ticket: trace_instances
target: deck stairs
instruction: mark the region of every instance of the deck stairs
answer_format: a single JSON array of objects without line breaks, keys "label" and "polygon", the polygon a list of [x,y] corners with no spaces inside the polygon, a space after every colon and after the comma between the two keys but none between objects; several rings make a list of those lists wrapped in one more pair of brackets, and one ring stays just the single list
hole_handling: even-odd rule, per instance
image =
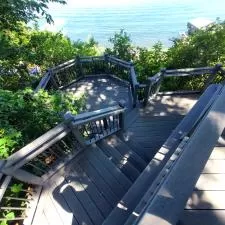
[{"label": "deck stairs", "polygon": [[[225,142],[221,134],[225,124],[218,122],[218,117],[224,122],[224,110],[221,106],[225,92],[224,86],[220,84],[214,84],[207,86],[203,92],[192,92],[184,95],[179,93],[160,94],[159,89],[163,77],[172,75],[185,76],[190,73],[210,73],[214,76],[218,68],[189,69],[172,71],[162,71],[151,79],[144,85],[139,85],[136,80],[133,64],[108,56],[83,59],[84,63],[97,63],[101,72],[94,76],[92,67],[84,67],[83,63],[77,64],[81,59],[73,60],[48,72],[40,83],[38,88],[58,89],[78,95],[86,95],[86,105],[84,111],[79,115],[65,114],[65,121],[57,126],[10,157],[2,167],[2,171],[9,178],[14,177],[19,180],[33,183],[39,190],[31,210],[21,224],[28,225],[157,225],[175,224],[180,225],[202,224],[207,225],[222,225],[225,221],[225,209],[222,201],[215,205],[214,199],[219,199],[220,195],[225,197],[225,188],[223,180],[225,172],[223,163],[225,159],[224,154]],[[160,194],[173,178],[183,178],[176,167],[180,168],[185,173],[190,161],[195,162],[192,176],[187,175],[189,185],[186,189],[181,183],[184,192],[177,191],[178,196],[165,195],[168,200],[165,204],[164,200]],[[212,131],[210,139],[199,144],[199,151],[204,149],[201,145],[210,142],[210,146],[205,146],[204,163],[198,163],[202,168],[196,162],[198,154],[186,164],[180,165],[179,162],[185,159],[186,150],[193,143],[197,137],[199,128],[204,131],[204,123],[206,135]],[[125,81],[117,76],[112,75],[111,70],[115,73],[121,74],[121,67],[124,76],[129,74],[130,82]],[[173,203],[179,198],[171,214],[167,202]],[[53,163],[43,167],[43,159],[53,159]],[[69,77],[75,77],[78,69],[80,76],[73,80],[65,80],[65,74]],[[212,124],[211,131],[208,124],[212,116],[218,128]],[[147,99],[138,102],[137,93],[144,95]],[[212,175],[217,181],[217,187],[213,186]],[[31,168],[36,169],[40,172],[31,174]],[[84,71],[90,71],[89,75],[83,75]],[[210,199],[212,205],[205,203]],[[58,157],[61,162],[56,164]],[[172,185],[171,192],[176,188]]]}]

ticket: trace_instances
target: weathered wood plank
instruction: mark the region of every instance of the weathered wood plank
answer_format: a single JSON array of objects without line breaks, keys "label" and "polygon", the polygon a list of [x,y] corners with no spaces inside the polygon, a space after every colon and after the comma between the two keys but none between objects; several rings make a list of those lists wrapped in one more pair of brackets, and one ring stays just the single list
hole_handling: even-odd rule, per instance
[{"label": "weathered wood plank", "polygon": [[210,225],[224,225],[225,223],[225,210],[184,210],[183,214],[178,224],[181,225],[195,225],[199,224]]},{"label": "weathered wood plank", "polygon": [[126,156],[128,161],[137,169],[141,172],[146,166],[147,165],[145,161],[138,155],[116,136],[114,135],[112,135],[108,140],[108,144],[115,148],[124,156]]},{"label": "weathered wood plank", "polygon": [[225,174],[225,159],[216,159],[218,160],[213,159],[209,159],[202,173],[220,174]]},{"label": "weathered wood plank", "polygon": [[131,185],[132,184],[122,172],[109,160],[97,146],[94,146],[94,150],[93,148],[92,151],[99,160],[104,166],[116,179],[125,191],[127,191]]},{"label": "weathered wood plank", "polygon": [[96,170],[87,160],[83,159],[80,161],[79,162],[79,166],[83,169],[90,179],[96,186],[98,189],[103,195],[107,200],[112,207],[114,207],[118,201],[119,199],[113,191],[112,193],[111,187],[106,183],[104,179],[102,179],[98,172]]},{"label": "weathered wood plank", "polygon": [[98,143],[98,145],[111,161],[126,175],[129,179],[130,180],[134,182],[136,180],[140,173],[129,161],[127,161],[126,157],[122,156],[119,151],[106,143],[106,140],[102,140],[102,141]]},{"label": "weathered wood plank", "polygon": [[106,157],[107,161],[104,163],[100,159],[101,156],[98,151],[97,153],[97,157],[93,152],[94,150],[90,148],[84,153],[86,153],[85,155],[90,164],[98,171],[99,175],[99,179],[104,179],[105,181],[118,198],[121,198],[125,192],[125,191],[121,185],[118,181],[113,175],[112,172],[108,171],[106,167],[105,169],[105,164],[106,163],[108,162],[108,159]]},{"label": "weathered wood plank", "polygon": [[195,190],[189,198],[186,204],[185,209],[189,209],[196,210],[200,209],[203,210],[207,209],[210,210],[216,209],[221,210],[225,210],[225,200],[224,202],[225,196],[225,191],[203,191]]},{"label": "weathered wood plank", "polygon": [[198,180],[196,185],[196,189],[201,190],[215,190],[219,191],[221,190],[225,190],[225,174],[202,174]]},{"label": "weathered wood plank", "polygon": [[69,174],[76,177],[78,179],[85,189],[85,190],[89,195],[91,198],[95,203],[97,207],[101,212],[104,217],[105,218],[106,218],[112,209],[111,205],[108,203],[101,191],[98,190],[96,186],[91,180],[80,166],[76,163],[73,166],[72,170],[70,170]]},{"label": "weathered wood plank", "polygon": [[225,147],[215,147],[213,151],[210,156],[210,159],[213,160],[217,160],[217,159],[221,160],[225,160]]},{"label": "weathered wood plank", "polygon": [[74,177],[73,174],[71,174],[66,177],[66,179],[67,183],[71,186],[74,194],[80,202],[85,210],[89,216],[93,224],[98,225],[102,223],[104,219],[100,212],[86,191],[86,187],[81,184],[77,177]]},{"label": "weathered wood plank", "polygon": [[60,194],[62,195],[70,209],[73,214],[73,215],[78,223],[78,224],[82,224],[93,225],[93,223],[90,218],[88,214],[85,210],[80,202],[74,193],[73,188],[63,177],[59,176],[55,180],[56,184],[58,188],[59,191],[60,189]]}]

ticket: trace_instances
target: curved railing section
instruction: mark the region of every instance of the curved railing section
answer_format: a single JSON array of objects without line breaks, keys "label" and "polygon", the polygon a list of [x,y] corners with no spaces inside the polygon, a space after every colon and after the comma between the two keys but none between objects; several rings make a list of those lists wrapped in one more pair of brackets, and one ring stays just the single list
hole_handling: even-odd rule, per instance
[{"label": "curved railing section", "polygon": [[[207,76],[203,86],[203,91],[207,88],[209,84],[213,81],[218,73],[221,72],[221,74],[225,74],[223,72],[222,65],[218,64],[213,67],[190,68],[182,69],[177,69],[171,70],[163,69],[152,77],[149,77],[146,84],[144,91],[144,105],[146,105],[149,99],[155,97],[159,92],[161,85],[165,78],[174,77],[194,77],[203,75]],[[169,92],[170,94],[173,93],[177,93],[182,94],[187,93],[189,94],[195,92],[193,93],[201,92],[202,90],[198,90],[192,91],[180,90],[182,91]]]},{"label": "curved railing section", "polygon": [[133,106],[136,107],[137,97],[137,93],[139,85],[136,75],[133,63],[125,61],[109,55],[102,56],[94,56],[80,57],[78,56],[74,59],[49,69],[48,70],[41,80],[36,89],[36,91],[43,89],[49,90],[50,89],[62,89],[68,86],[74,82],[76,82],[85,77],[90,76],[103,75],[107,75],[113,77],[130,86],[132,96],[133,100]]},{"label": "curved railing section", "polygon": [[40,185],[42,184],[67,162],[77,155],[86,146],[96,142],[124,128],[124,116],[125,108],[120,105],[85,113],[74,116],[69,113],[65,114],[65,121],[58,125],[10,156],[3,163],[1,170],[1,172],[7,175],[12,176],[21,181],[28,183]]}]

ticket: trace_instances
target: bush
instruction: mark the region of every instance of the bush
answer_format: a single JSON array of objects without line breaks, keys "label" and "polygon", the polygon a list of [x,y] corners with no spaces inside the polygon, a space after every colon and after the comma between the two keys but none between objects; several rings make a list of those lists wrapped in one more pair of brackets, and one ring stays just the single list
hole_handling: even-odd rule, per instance
[{"label": "bush", "polygon": [[62,114],[68,110],[75,114],[76,114],[83,108],[84,104],[84,96],[76,97],[69,93],[63,93],[59,91],[53,93],[49,93],[41,89],[38,93],[35,93],[30,89],[21,90],[16,92],[8,91],[0,89],[0,125],[1,123],[0,132],[0,158],[7,158],[11,154],[20,148],[41,135],[45,132],[53,127],[62,120]]},{"label": "bush", "polygon": [[109,41],[112,45],[112,48],[107,48],[105,51],[106,54],[110,54],[115,56],[119,58],[127,61],[131,61],[134,57],[136,54],[134,46],[132,44],[130,36],[122,29],[119,33],[115,33],[114,36],[109,39]]},{"label": "bush", "polygon": [[205,30],[200,30],[195,32],[191,35],[184,39],[175,39],[172,47],[168,51],[168,57],[167,68],[178,68],[193,67],[212,66],[218,63],[225,63],[225,22],[219,22]]},{"label": "bush", "polygon": [[11,90],[18,90],[27,87],[31,87],[37,84],[38,75],[35,80],[30,76],[29,71],[30,69],[35,67],[36,65],[40,67],[40,70],[43,74],[47,68],[57,65],[73,58],[77,55],[97,55],[97,42],[92,38],[88,41],[85,42],[79,41],[74,42],[59,32],[56,33],[47,31],[41,31],[37,29],[32,29],[20,23],[20,29],[18,32],[14,31],[8,31],[0,32],[0,80],[5,81],[1,83],[0,88]]},{"label": "bush", "polygon": [[165,67],[166,63],[167,56],[166,55],[166,51],[164,50],[163,49],[162,43],[158,42],[150,49],[144,48],[138,48],[138,53],[134,61],[135,63],[136,70],[138,75],[138,80],[142,82],[146,81],[147,78],[154,75],[158,72],[159,72],[161,68]]}]

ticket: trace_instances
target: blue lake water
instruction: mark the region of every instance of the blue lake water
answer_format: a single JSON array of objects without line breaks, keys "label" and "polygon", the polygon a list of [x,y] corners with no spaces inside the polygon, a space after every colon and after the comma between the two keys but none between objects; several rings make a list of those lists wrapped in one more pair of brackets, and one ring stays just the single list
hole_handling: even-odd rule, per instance
[{"label": "blue lake water", "polygon": [[85,40],[92,36],[98,41],[100,45],[105,46],[109,45],[108,40],[113,34],[123,28],[131,35],[131,38],[134,43],[140,46],[152,46],[155,42],[160,41],[167,47],[171,45],[170,39],[178,36],[180,32],[186,31],[186,25],[189,20],[199,17],[210,19],[214,21],[218,16],[221,20],[225,20],[225,0],[138,0],[116,0],[112,1],[92,0],[69,0],[67,5],[63,6],[54,4],[50,6],[50,12],[55,21],[54,27],[42,26],[48,29],[60,30],[74,40],[80,39]]}]

